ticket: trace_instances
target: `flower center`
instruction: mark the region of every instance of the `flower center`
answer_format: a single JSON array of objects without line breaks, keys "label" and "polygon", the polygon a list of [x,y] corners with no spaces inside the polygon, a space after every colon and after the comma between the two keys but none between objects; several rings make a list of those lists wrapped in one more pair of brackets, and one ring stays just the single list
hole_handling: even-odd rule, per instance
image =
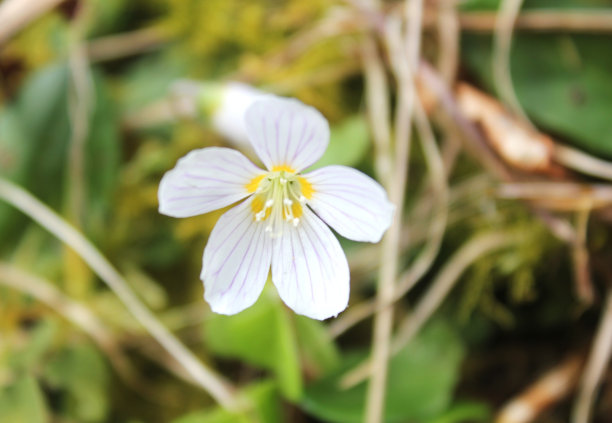
[{"label": "flower center", "polygon": [[258,176],[247,185],[248,190],[255,193],[251,206],[255,221],[260,222],[267,221],[265,231],[274,236],[279,236],[282,232],[282,221],[290,222],[294,226],[298,226],[307,200],[311,198],[313,193],[312,185],[303,177],[299,175],[292,169],[286,166],[277,166],[266,174]]}]

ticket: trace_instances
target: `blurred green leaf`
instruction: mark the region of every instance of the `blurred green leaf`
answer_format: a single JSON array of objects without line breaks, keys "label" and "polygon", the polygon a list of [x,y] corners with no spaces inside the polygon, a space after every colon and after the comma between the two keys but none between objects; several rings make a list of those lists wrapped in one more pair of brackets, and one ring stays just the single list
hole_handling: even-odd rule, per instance
[{"label": "blurred green leaf", "polygon": [[340,361],[340,354],[337,347],[324,324],[319,321],[313,320],[297,314],[294,318],[297,337],[300,352],[307,368],[309,368],[319,373],[325,373],[331,371],[339,365]]},{"label": "blurred green leaf", "polygon": [[338,124],[331,127],[330,139],[328,147],[323,155],[311,169],[315,169],[332,164],[350,166],[355,166],[363,159],[369,147],[370,143],[369,127],[365,118],[359,114],[346,119]]},{"label": "blurred green leaf", "polygon": [[47,410],[42,392],[35,378],[30,376],[23,376],[8,386],[0,389],[0,421],[9,423],[45,423],[49,421]]},{"label": "blurred green leaf", "polygon": [[476,423],[484,423],[489,422],[492,420],[490,408],[486,404],[473,402],[459,402],[454,404],[445,412],[441,415],[431,420],[428,420],[427,423],[463,423],[467,422]]},{"label": "blurred green leaf", "polygon": [[243,390],[242,394],[247,401],[253,406],[251,410],[243,413],[233,413],[218,407],[212,410],[205,410],[189,414],[173,421],[172,423],[281,423],[282,419],[281,405],[275,382],[269,381],[263,381],[247,387]]},{"label": "blurred green leaf", "polygon": [[[25,121],[19,107],[14,105],[7,107],[0,112],[0,175],[20,185],[27,185],[31,178],[32,168],[39,152],[29,136],[31,130],[29,126],[37,123],[40,119],[40,109],[46,109],[40,101],[32,109],[32,121]],[[22,226],[14,224],[24,218],[12,207],[0,201],[0,232],[6,238],[10,238]],[[28,95],[27,89],[23,91],[22,97]]]},{"label": "blurred green leaf", "polygon": [[[60,207],[69,160],[68,152],[72,130],[68,112],[70,75],[67,65],[62,63],[43,68],[30,76],[24,85],[16,104],[14,117],[23,130],[23,136],[32,152],[30,160],[27,164],[29,170],[25,184],[36,196],[56,207]],[[88,136],[85,142],[85,167],[87,215],[86,227],[93,233],[105,233],[106,229],[104,221],[114,189],[118,173],[119,163],[119,139],[117,117],[105,85],[98,73],[94,71],[91,76],[91,106]]]},{"label": "blurred green leaf", "polygon": [[207,344],[213,352],[222,356],[241,359],[251,364],[271,370],[275,375],[282,393],[291,400],[296,400],[300,398],[302,393],[302,380],[296,339],[287,312],[279,299],[267,290],[265,290],[255,305],[236,315],[228,316],[212,314],[205,324],[205,337]]},{"label": "blurred green leaf", "polygon": [[67,415],[81,422],[94,422],[103,421],[108,413],[109,401],[108,392],[109,370],[103,357],[94,347],[88,344],[81,344],[63,350],[50,360],[45,369],[44,376],[46,382],[55,389],[62,390],[62,406]]},{"label": "blurred green leaf", "polygon": [[[518,98],[525,109],[534,120],[544,127],[566,136],[579,148],[612,158],[612,120],[608,118],[612,109],[612,79],[609,74],[612,67],[612,55],[608,54],[612,36],[580,35],[562,35],[518,34],[514,36],[511,58],[512,75]],[[467,64],[483,81],[491,92],[493,90],[491,63],[491,38],[486,36],[469,35],[465,37],[462,51]]]},{"label": "blurred green leaf", "polygon": [[53,340],[58,331],[58,325],[54,320],[48,319],[40,321],[30,332],[28,341],[23,349],[20,349],[10,356],[10,364],[12,368],[20,370],[31,370],[40,366],[45,355],[50,351]]},{"label": "blurred green leaf", "polygon": [[28,142],[17,113],[13,108],[6,108],[0,112],[0,175],[13,181],[20,183],[26,174],[27,169],[27,165],[32,159],[33,150]]},{"label": "blurred green leaf", "polygon": [[[430,325],[404,349],[390,360],[385,411],[385,422],[423,421],[438,416],[447,411],[452,398],[452,392],[459,376],[458,371],[463,355],[463,347],[460,340],[447,325],[437,322]],[[350,423],[363,421],[364,405],[367,385],[365,381],[352,388],[344,390],[339,387],[339,379],[349,370],[366,358],[365,352],[345,357],[341,366],[336,371],[307,387],[302,404],[305,410],[320,419],[332,422]]]},{"label": "blurred green leaf", "polygon": [[177,80],[185,77],[186,71],[186,66],[182,59],[174,55],[166,54],[156,54],[145,58],[129,68],[122,77],[120,87],[122,92],[120,107],[123,112],[133,112],[167,97],[170,91],[172,84]]}]

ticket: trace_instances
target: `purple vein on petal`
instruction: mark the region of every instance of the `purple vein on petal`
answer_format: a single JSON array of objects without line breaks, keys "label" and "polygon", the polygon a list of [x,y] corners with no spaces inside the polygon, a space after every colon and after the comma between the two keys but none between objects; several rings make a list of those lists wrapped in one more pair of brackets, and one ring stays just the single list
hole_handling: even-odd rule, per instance
[{"label": "purple vein on petal", "polygon": [[[242,269],[244,262],[250,253],[254,243],[252,242],[257,232],[261,232],[256,229],[253,231],[251,231],[251,236],[247,243],[248,246],[246,250],[243,255],[243,259],[240,263],[235,272],[230,283],[226,289],[222,291],[221,296],[222,298],[229,291],[230,291],[235,282],[238,275]],[[241,243],[242,237],[236,244],[233,250],[228,256],[228,258],[233,254],[237,245]],[[243,288],[246,277],[244,277],[243,282],[236,296],[240,293],[242,288]],[[251,262],[252,264],[252,257]]]},{"label": "purple vein on petal", "polygon": [[[221,270],[221,269],[225,264],[237,246],[240,242],[239,238],[238,240],[234,245],[230,253],[226,255],[225,259],[214,271],[211,276],[217,275]],[[246,220],[251,218],[250,214],[247,213],[244,219],[242,219],[239,223],[234,226],[230,233],[225,236],[226,240],[228,240],[234,232],[240,228]],[[218,248],[211,254],[217,254],[220,248]]]},{"label": "purple vein on petal", "polygon": [[292,131],[294,119],[295,115],[294,115],[293,111],[289,111],[289,123],[287,136],[287,140],[285,140],[285,147],[283,157],[284,162],[288,165],[288,157],[289,149],[292,143],[291,142],[292,135],[293,131]]},{"label": "purple vein on petal", "polygon": [[[309,262],[305,262],[307,263],[306,267],[308,272],[308,277],[310,281],[310,285],[311,297],[314,303],[315,300],[313,284],[314,286],[314,281],[311,274]],[[297,233],[301,248],[302,252],[303,252],[305,257],[307,257],[306,255],[306,251],[302,238],[302,232],[304,231],[298,230]],[[318,252],[317,255],[318,257]]]},{"label": "purple vein on petal", "polygon": [[[250,269],[254,270],[253,274],[258,275],[263,264],[262,256],[260,259],[257,263],[257,268],[253,269],[253,262],[258,254],[256,253],[261,252],[260,256],[264,255],[266,250],[265,245],[265,240],[261,243],[262,234],[265,238],[266,234],[263,230],[263,225],[259,225],[257,230],[258,234],[258,238],[255,244],[255,249],[251,255],[251,259],[247,269]],[[246,274],[241,285],[238,292],[242,292],[247,279]]]},{"label": "purple vein on petal", "polygon": [[300,143],[296,149],[293,156],[292,161],[295,162],[296,158],[306,149],[315,135],[315,130],[314,126],[311,126],[310,129],[309,136],[308,140],[304,143],[300,142]]},{"label": "purple vein on petal", "polygon": [[[311,244],[317,255],[317,257],[322,266],[320,267],[324,269],[331,282],[335,275],[332,268],[331,270],[328,266],[323,266],[326,262],[322,260],[314,241],[310,236],[311,233],[318,241],[320,247],[326,254],[329,260],[327,261],[328,265],[333,265],[333,258],[328,249],[326,244],[320,236],[318,232],[314,228],[314,224],[313,220],[319,218],[316,216],[312,216],[311,220],[310,225],[307,226],[306,234]],[[324,295],[327,299],[327,288],[325,283],[322,283]],[[321,220],[316,223],[320,228],[326,226]]]}]

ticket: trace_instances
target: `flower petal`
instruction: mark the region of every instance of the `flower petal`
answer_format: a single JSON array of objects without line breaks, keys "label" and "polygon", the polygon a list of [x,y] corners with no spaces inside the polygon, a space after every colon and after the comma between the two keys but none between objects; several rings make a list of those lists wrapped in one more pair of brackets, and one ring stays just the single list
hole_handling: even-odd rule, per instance
[{"label": "flower petal", "polygon": [[342,236],[349,239],[357,241],[378,242],[391,223],[395,206],[389,202],[385,191],[378,183],[368,176],[354,169],[343,166],[327,166],[309,173],[303,176],[312,185],[312,193],[308,203],[318,215],[322,219]]},{"label": "flower petal", "polygon": [[194,150],[179,160],[176,166],[165,174],[161,181],[158,193],[160,213],[175,217],[187,217],[206,213],[229,205],[245,197],[251,193],[248,184],[264,172],[247,159],[244,155],[232,149],[215,147],[203,148],[205,149]]},{"label": "flower petal", "polygon": [[340,244],[331,231],[312,211],[305,206],[300,224],[296,227],[285,221],[282,235],[274,241],[272,265],[272,279],[283,301],[298,314],[321,320],[335,316],[347,307],[349,295],[349,270],[346,258]]},{"label": "flower petal", "polygon": [[201,277],[205,288],[204,297],[214,312],[224,314],[235,314],[251,306],[257,300],[266,282],[270,267],[272,252],[272,238],[265,231],[265,225],[261,222],[255,222],[251,208],[252,199],[248,199],[221,216],[210,235],[203,257],[203,266]]},{"label": "flower petal", "polygon": [[315,109],[296,100],[270,96],[256,101],[246,112],[245,121],[249,138],[262,162],[271,170],[275,167],[288,167],[295,171],[303,170],[320,158],[327,147],[329,140],[329,126],[327,120]]}]

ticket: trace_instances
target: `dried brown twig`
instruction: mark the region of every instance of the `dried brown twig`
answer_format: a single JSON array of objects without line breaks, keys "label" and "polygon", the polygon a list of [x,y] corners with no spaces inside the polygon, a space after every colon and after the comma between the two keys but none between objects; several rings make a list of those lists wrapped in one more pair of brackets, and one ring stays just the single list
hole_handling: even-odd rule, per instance
[{"label": "dried brown twig", "polygon": [[589,423],[591,415],[596,393],[602,381],[606,368],[609,364],[610,358],[612,354],[612,289],[608,289],[601,318],[599,327],[581,379],[578,393],[572,414],[572,423]]},{"label": "dried brown twig", "polygon": [[119,59],[137,54],[145,53],[158,48],[168,42],[170,37],[158,27],[149,27],[125,33],[122,33],[95,39],[89,42],[86,47],[88,57],[91,62],[99,62]]},{"label": "dried brown twig", "polygon": [[529,423],[534,421],[545,409],[558,402],[568,395],[575,387],[584,360],[579,355],[572,355],[539,378],[532,384],[504,405],[495,418],[495,423]]},{"label": "dried brown twig", "polygon": [[393,308],[386,305],[392,301],[397,274],[402,216],[411,142],[411,129],[414,106],[415,90],[412,71],[416,68],[420,54],[420,39],[421,25],[420,12],[422,8],[422,0],[413,0],[408,5],[413,14],[406,20],[409,30],[406,34],[402,33],[403,18],[393,15],[388,16],[385,27],[385,39],[392,61],[391,65],[398,85],[398,102],[394,121],[395,129],[393,175],[386,186],[390,200],[397,208],[391,225],[383,240],[381,255],[384,259],[380,269],[376,301],[381,307],[375,314],[371,356],[372,370],[366,396],[365,421],[369,423],[376,423],[383,420],[388,366],[389,346],[393,322]]}]

